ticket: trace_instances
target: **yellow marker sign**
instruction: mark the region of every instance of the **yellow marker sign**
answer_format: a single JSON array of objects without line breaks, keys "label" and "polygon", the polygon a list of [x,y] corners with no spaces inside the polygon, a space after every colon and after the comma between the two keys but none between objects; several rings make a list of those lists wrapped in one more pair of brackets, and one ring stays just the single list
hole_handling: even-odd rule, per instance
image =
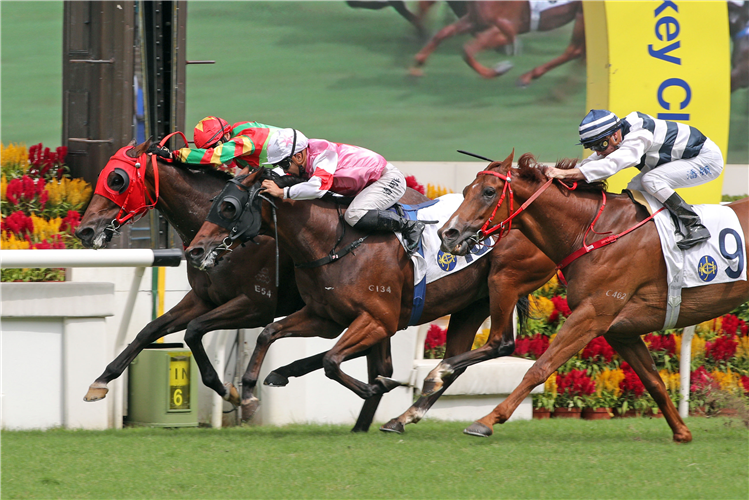
[{"label": "yellow marker sign", "polygon": [[[730,112],[730,44],[726,3],[714,1],[664,1],[603,2],[584,2],[587,55],[587,109],[609,109],[621,118],[633,111],[639,111],[660,119],[675,121],[694,126],[719,146],[725,158],[727,150]],[[719,203],[721,198],[723,176],[716,180],[700,186],[677,190],[690,203]],[[630,167],[609,178],[609,190],[619,192],[638,171]]]},{"label": "yellow marker sign", "polygon": [[183,353],[170,353],[169,370],[169,381],[170,393],[169,410],[190,410],[190,356]]}]

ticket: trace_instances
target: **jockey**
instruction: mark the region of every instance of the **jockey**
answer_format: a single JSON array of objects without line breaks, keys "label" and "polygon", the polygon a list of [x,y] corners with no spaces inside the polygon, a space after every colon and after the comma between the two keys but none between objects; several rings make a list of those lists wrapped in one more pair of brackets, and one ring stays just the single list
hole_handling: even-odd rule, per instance
[{"label": "jockey", "polygon": [[395,167],[378,154],[361,147],[335,143],[320,139],[308,139],[301,132],[288,128],[279,131],[273,135],[268,146],[268,160],[265,165],[280,167],[287,173],[304,178],[305,182],[282,188],[270,180],[263,181],[262,187],[272,196],[285,199],[307,200],[320,198],[329,191],[345,196],[354,198],[345,213],[344,218],[349,225],[365,231],[387,230],[401,232],[409,252],[413,252],[418,246],[420,237],[425,227],[423,222],[406,219],[387,209],[397,202],[406,192],[405,176]]},{"label": "jockey", "polygon": [[255,122],[239,122],[231,125],[225,120],[211,115],[199,121],[194,130],[194,141],[196,149],[186,148],[170,151],[166,148],[152,145],[149,151],[157,154],[162,157],[187,164],[220,166],[225,165],[230,168],[236,168],[243,169],[248,167],[255,168],[267,160],[267,139],[279,128]]},{"label": "jockey", "polygon": [[657,119],[640,112],[633,112],[621,120],[612,112],[605,110],[591,110],[579,125],[580,144],[595,151],[576,168],[566,170],[554,168],[547,168],[547,177],[560,179],[594,181],[605,179],[625,168],[635,166],[640,172],[630,182],[627,188],[647,192],[663,204],[684,225],[685,233],[677,245],[683,250],[709,239],[710,233],[690,206],[673,189],[699,185],[718,178],[723,168],[723,156],[717,145],[695,128],[685,124]]}]

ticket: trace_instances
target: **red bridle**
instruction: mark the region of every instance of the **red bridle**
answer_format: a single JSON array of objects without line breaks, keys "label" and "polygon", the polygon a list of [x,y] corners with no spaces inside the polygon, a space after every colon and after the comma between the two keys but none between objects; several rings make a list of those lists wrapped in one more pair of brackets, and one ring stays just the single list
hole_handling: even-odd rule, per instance
[{"label": "red bridle", "polygon": [[[110,159],[100,173],[97,183],[95,193],[100,195],[114,202],[120,209],[113,222],[119,227],[128,222],[133,222],[135,217],[142,216],[155,206],[159,199],[159,173],[156,156],[150,154],[154,173],[154,181],[155,197],[151,197],[145,185],[144,176],[144,167],[148,160],[148,154],[144,153],[137,158],[130,157],[125,153],[133,148],[133,146],[127,146],[118,150]],[[120,192],[110,188],[107,182],[108,176],[116,169],[121,169],[127,176],[128,184],[125,190]],[[182,132],[175,132],[166,136],[158,145],[163,146],[169,138],[179,133],[187,145],[186,138]]]},{"label": "red bridle", "polygon": [[[484,174],[492,175],[501,179],[506,182],[503,187],[502,194],[490,216],[478,232],[477,235],[479,241],[483,241],[495,232],[499,231],[497,238],[493,245],[496,245],[499,241],[511,228],[513,219],[521,213],[541,194],[550,186],[554,179],[550,179],[513,213],[514,205],[514,194],[511,187],[512,177],[512,171],[508,169],[507,176],[494,171],[480,171],[476,176]],[[505,199],[509,192],[510,205],[508,218],[490,228],[489,227],[493,220],[497,211]],[[574,190],[577,186],[576,182],[570,187],[563,183],[561,184],[569,189]]]}]

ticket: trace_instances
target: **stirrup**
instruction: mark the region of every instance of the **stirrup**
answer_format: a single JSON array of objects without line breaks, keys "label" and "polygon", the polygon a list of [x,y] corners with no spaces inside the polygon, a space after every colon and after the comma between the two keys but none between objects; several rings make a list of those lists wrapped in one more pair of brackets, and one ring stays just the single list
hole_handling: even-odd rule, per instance
[{"label": "stirrup", "polygon": [[686,250],[696,245],[707,241],[710,237],[709,230],[705,226],[700,224],[701,225],[691,228],[687,228],[685,237],[681,240],[677,242],[677,246],[682,250]]}]

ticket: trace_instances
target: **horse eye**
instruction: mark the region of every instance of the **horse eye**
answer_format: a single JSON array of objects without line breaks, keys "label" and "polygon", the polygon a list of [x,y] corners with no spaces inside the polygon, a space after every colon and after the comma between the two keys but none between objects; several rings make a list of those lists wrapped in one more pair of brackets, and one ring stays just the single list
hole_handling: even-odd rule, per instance
[{"label": "horse eye", "polygon": [[222,202],[219,208],[219,215],[228,220],[232,220],[236,214],[236,208],[234,204],[224,201],[226,202]]},{"label": "horse eye", "polygon": [[126,186],[126,182],[124,178],[120,173],[113,171],[108,175],[107,180],[107,185],[113,190],[122,193],[122,192]]},{"label": "horse eye", "polygon": [[492,187],[486,187],[485,189],[484,187],[483,195],[484,197],[489,198],[494,197],[496,193],[496,190]]}]

